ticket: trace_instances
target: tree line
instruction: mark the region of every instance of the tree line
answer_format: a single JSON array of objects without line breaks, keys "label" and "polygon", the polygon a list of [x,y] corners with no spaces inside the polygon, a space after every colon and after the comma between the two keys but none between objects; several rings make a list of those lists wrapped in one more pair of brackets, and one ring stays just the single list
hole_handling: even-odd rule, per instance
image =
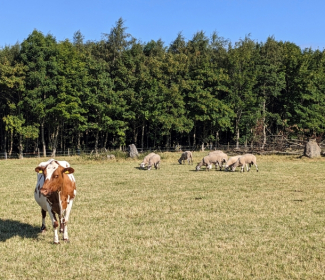
[{"label": "tree line", "polygon": [[197,32],[187,41],[181,33],[167,47],[161,39],[143,43],[127,33],[124,21],[121,17],[108,33],[103,33],[100,41],[85,41],[81,31],[75,32],[72,42],[68,39],[58,42],[52,34],[45,35],[35,29],[22,43],[0,48],[0,150],[8,153],[39,150],[44,153],[49,149],[54,156],[58,149],[86,149],[115,148],[132,143],[141,148],[179,145],[194,146],[204,143],[231,143],[237,145],[258,143],[262,149],[267,145],[268,135],[281,135],[288,138],[323,137],[325,126],[325,50],[302,49],[292,42],[276,41],[274,37],[268,37],[265,42],[256,42],[248,36],[233,43],[221,37],[215,32],[209,37],[202,31]]}]

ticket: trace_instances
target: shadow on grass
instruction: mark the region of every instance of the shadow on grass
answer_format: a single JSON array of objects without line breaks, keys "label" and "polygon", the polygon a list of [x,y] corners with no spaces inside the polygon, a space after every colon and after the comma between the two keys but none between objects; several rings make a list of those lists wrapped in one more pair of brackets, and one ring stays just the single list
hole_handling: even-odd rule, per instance
[{"label": "shadow on grass", "polygon": [[139,167],[133,167],[136,169],[142,171],[147,171],[147,167],[143,168]]},{"label": "shadow on grass", "polygon": [[22,223],[18,221],[10,220],[6,220],[0,219],[0,242],[5,242],[6,240],[11,238],[15,236],[19,236],[23,238],[37,238],[39,233],[40,233],[40,229],[41,228],[32,226],[29,224]]}]

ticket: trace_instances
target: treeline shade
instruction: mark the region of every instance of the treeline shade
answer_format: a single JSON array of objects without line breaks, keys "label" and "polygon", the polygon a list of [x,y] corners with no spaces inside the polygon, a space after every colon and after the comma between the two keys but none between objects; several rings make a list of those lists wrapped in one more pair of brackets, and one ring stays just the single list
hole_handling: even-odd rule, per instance
[{"label": "treeline shade", "polygon": [[45,35],[35,29],[21,44],[0,48],[0,149],[9,153],[50,149],[54,155],[58,149],[87,149],[112,148],[133,143],[139,148],[179,145],[194,146],[203,143],[223,143],[242,144],[259,143],[263,148],[267,143],[267,135],[283,135],[287,137],[322,136],[325,128],[325,50],[302,49],[293,43],[277,41],[271,36],[264,42],[255,42],[248,36],[233,44],[214,33],[209,38],[203,31],[195,33],[192,39],[186,41],[181,32],[168,47],[160,40],[143,43],[128,34],[123,19],[119,19],[109,33],[102,34],[102,40],[85,42],[80,30],[74,34],[73,43],[68,40],[58,42],[51,34]]}]

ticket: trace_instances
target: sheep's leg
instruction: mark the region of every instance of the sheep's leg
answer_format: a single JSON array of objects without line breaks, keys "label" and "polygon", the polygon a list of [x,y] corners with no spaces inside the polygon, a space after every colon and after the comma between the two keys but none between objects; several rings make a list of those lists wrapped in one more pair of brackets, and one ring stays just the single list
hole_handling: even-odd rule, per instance
[{"label": "sheep's leg", "polygon": [[[247,164],[246,165],[247,172],[249,172],[251,168],[251,163]],[[248,166],[249,166],[249,167],[248,168]]]}]

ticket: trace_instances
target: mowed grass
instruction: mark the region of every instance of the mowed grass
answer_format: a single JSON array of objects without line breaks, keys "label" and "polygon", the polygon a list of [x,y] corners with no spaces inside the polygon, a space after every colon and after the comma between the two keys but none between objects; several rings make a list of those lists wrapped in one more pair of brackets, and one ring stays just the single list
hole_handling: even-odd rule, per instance
[{"label": "mowed grass", "polygon": [[194,165],[179,165],[177,161],[181,153],[163,153],[160,170],[143,171],[138,168],[140,160],[127,160],[88,162],[77,157],[57,159],[68,160],[74,169],[78,192],[73,206],[69,224],[70,243],[53,244],[53,234],[48,216],[47,220],[48,232],[40,235],[41,211],[34,199],[36,180],[35,168],[42,159],[29,159],[0,161],[0,269],[0,279],[325,279],[325,158],[311,159],[288,156],[257,156],[259,172],[253,166],[250,172],[194,171],[196,164],[206,153],[194,153]]}]

